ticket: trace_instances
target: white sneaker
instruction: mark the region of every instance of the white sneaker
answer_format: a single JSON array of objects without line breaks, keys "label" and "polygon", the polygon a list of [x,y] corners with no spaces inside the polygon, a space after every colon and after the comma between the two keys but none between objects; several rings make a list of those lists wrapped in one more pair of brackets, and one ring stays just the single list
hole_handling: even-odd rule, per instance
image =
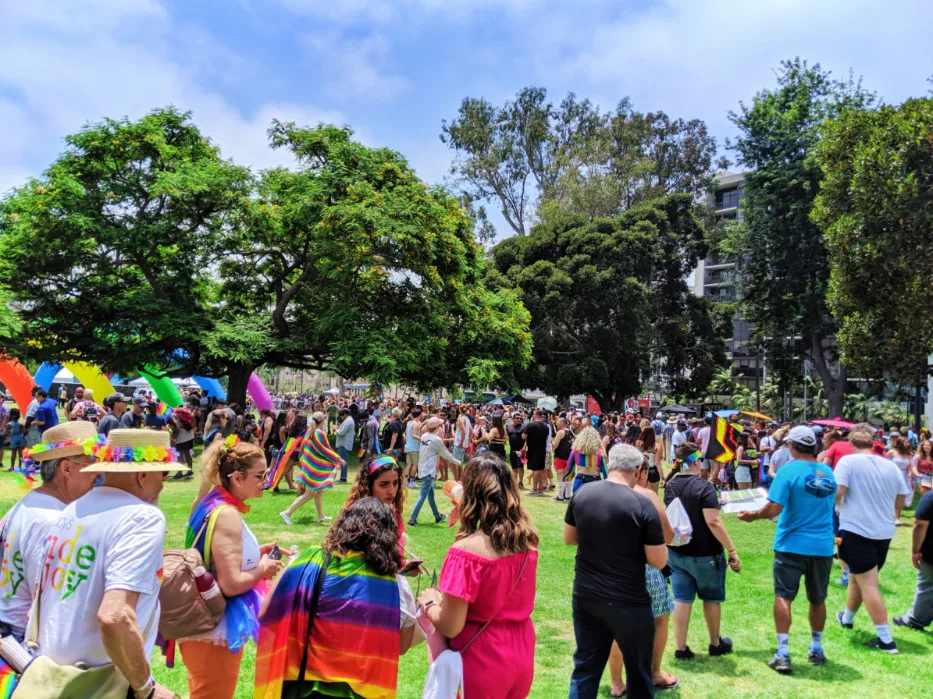
[{"label": "white sneaker", "polygon": [[290,526],[292,525],[292,521],[289,515],[286,514],[286,512],[280,512],[279,514],[281,518],[286,525]]},{"label": "white sneaker", "polygon": [[332,517],[328,516],[324,516],[317,520],[319,524],[320,523],[323,523],[328,522],[332,520]]}]

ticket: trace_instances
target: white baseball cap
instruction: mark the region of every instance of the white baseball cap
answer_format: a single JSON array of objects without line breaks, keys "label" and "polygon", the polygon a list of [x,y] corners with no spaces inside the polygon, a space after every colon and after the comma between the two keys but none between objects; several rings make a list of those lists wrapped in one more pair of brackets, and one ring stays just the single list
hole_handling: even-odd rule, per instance
[{"label": "white baseball cap", "polygon": [[785,438],[784,442],[791,442],[810,447],[816,446],[817,442],[816,435],[812,429],[803,425],[798,425],[790,430]]}]

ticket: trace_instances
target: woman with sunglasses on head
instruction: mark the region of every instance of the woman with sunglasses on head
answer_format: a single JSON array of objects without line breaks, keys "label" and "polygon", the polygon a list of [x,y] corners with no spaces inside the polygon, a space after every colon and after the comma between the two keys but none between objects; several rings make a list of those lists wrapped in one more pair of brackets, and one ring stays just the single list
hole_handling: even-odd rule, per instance
[{"label": "woman with sunglasses on head", "polygon": [[190,697],[218,699],[234,697],[244,648],[250,638],[258,639],[258,615],[267,583],[284,566],[283,562],[269,557],[277,545],[273,542],[261,546],[241,516],[251,509],[244,501],[262,497],[266,472],[265,454],[258,446],[239,442],[234,435],[211,445],[202,458],[201,466],[203,478],[214,486],[196,505],[188,522],[185,548],[195,547],[201,554],[206,568],[212,573],[226,601],[224,615],[213,631],[179,641],[179,648],[187,670]]},{"label": "woman with sunglasses on head", "polygon": [[322,491],[333,487],[335,471],[346,463],[330,446],[324,429],[327,419],[326,415],[320,411],[314,413],[308,423],[307,431],[304,436],[299,463],[299,470],[296,479],[304,491],[298,495],[292,504],[280,516],[287,526],[292,524],[291,516],[309,500],[314,499],[319,524],[332,520],[323,514]]},{"label": "woman with sunglasses on head", "polygon": [[497,454],[486,452],[473,458],[464,470],[463,493],[460,503],[460,528],[443,564],[438,589],[424,590],[418,599],[424,614],[439,632],[450,640],[451,649],[462,653],[464,696],[488,699],[522,699],[529,694],[534,674],[535,631],[531,619],[535,596],[538,536],[521,504],[519,492],[511,470]]}]

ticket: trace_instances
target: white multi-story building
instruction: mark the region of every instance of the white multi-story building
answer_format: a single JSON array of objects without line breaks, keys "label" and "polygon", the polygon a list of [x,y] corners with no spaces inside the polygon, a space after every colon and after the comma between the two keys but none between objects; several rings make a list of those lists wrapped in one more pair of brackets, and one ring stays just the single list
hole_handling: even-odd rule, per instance
[{"label": "white multi-story building", "polygon": [[[736,299],[736,279],[737,267],[735,262],[712,256],[700,261],[694,272],[693,288],[696,295],[708,298],[715,303],[734,303]],[[750,344],[751,323],[742,319],[741,312],[737,311],[734,319],[732,336],[727,342],[727,352],[739,375],[739,379],[751,389],[758,388],[765,378],[765,366],[755,347]],[[743,197],[744,174],[723,171],[716,178],[711,202],[718,219],[725,221],[731,220],[742,221],[740,203]]]}]

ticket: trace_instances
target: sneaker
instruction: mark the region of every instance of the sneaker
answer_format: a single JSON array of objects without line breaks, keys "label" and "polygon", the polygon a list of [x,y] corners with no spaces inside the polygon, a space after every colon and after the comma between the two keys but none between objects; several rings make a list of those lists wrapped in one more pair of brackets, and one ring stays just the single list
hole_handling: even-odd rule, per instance
[{"label": "sneaker", "polygon": [[520,490],[524,490],[525,488],[524,483],[520,481],[519,481],[518,485],[518,489]]},{"label": "sneaker", "polygon": [[407,526],[412,526],[410,527],[418,526],[418,524],[416,521],[410,520],[407,522]]},{"label": "sneaker", "polygon": [[826,662],[826,658],[824,653],[822,649],[816,650],[812,649],[808,651],[808,662],[815,666],[823,666]]},{"label": "sneaker", "polygon": [[332,517],[328,516],[323,516],[316,521],[319,523],[324,523],[328,522],[332,520]]},{"label": "sneaker", "polygon": [[841,611],[836,613],[836,618],[838,622],[843,628],[848,629],[853,629],[853,623],[848,623],[848,624],[843,621],[844,617],[844,612]]},{"label": "sneaker", "polygon": [[184,475],[183,479],[186,480],[190,480],[194,478],[194,474],[193,471],[189,471]]},{"label": "sneaker", "polygon": [[791,661],[789,655],[783,655],[775,654],[773,658],[768,662],[768,666],[780,674],[785,674],[787,675],[792,674],[792,670]]},{"label": "sneaker", "polygon": [[903,522],[899,519],[896,519],[895,522],[895,526],[899,527],[902,526],[903,526]]},{"label": "sneaker", "polygon": [[895,642],[886,643],[876,636],[866,644],[871,649],[881,650],[891,654],[898,654],[899,652]]},{"label": "sneaker", "polygon": [[903,627],[909,628],[917,630],[924,630],[924,627],[911,621],[906,620],[904,617],[896,616],[893,619],[893,623],[898,626]]},{"label": "sneaker", "polygon": [[675,659],[680,660],[691,660],[695,658],[695,655],[687,645],[684,650],[675,650]]},{"label": "sneaker", "polygon": [[556,490],[556,486],[554,484],[550,484],[547,489],[550,490]]},{"label": "sneaker", "polygon": [[844,587],[848,587],[849,582],[849,578],[845,576],[844,576],[835,581],[837,582],[836,583]]},{"label": "sneaker", "polygon": [[440,516],[435,518],[435,522],[438,523],[442,522],[447,520],[447,515],[445,514],[441,514]]},{"label": "sneaker", "polygon": [[411,489],[417,489],[421,486],[419,486],[412,480],[411,479],[408,483],[408,488]]},{"label": "sneaker", "polygon": [[710,644],[708,648],[708,652],[711,657],[716,657],[728,654],[733,651],[733,645],[731,640],[727,637],[723,637],[719,636],[719,645],[717,646]]},{"label": "sneaker", "polygon": [[347,483],[347,479],[339,479],[335,481],[335,482],[339,484],[345,484]]},{"label": "sneaker", "polygon": [[173,475],[171,479],[174,480],[180,480],[184,477],[183,473],[179,471]]},{"label": "sneaker", "polygon": [[564,498],[560,497],[557,497],[553,498],[553,501],[558,502],[563,502],[564,500]]},{"label": "sneaker", "polygon": [[279,514],[284,523],[288,526],[290,526],[293,524],[291,519],[289,515],[286,514],[286,512],[280,512]]}]

